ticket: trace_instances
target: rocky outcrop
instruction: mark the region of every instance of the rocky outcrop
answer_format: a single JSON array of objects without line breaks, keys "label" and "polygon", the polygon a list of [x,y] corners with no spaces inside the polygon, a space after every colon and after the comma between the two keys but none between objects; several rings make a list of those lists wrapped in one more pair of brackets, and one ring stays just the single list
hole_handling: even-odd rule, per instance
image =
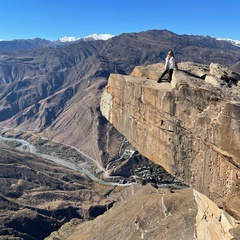
[{"label": "rocky outcrop", "polygon": [[[156,83],[158,78],[163,70],[163,64],[157,64],[144,67],[136,67],[130,76],[126,76],[115,74],[110,75],[108,83],[102,95],[101,102],[101,112],[132,144],[140,153],[156,163],[163,166],[166,170],[194,188],[199,199],[207,198],[207,208],[213,209],[214,204],[224,210],[227,214],[208,214],[216,221],[221,222],[221,229],[229,235],[229,229],[233,228],[236,234],[240,218],[239,177],[240,151],[239,147],[240,137],[240,90],[238,86],[239,74],[217,64],[205,65],[190,63],[179,63],[179,70],[174,72],[173,79],[170,84],[166,82]],[[218,238],[212,237],[208,239],[231,239],[225,234]],[[199,204],[199,215],[203,208],[204,204]],[[216,212],[216,209],[209,212]]]},{"label": "rocky outcrop", "polygon": [[221,209],[214,203],[208,198],[202,194],[194,190],[195,199],[198,207],[198,212],[196,218],[195,239],[202,240],[209,239],[218,240],[235,239],[239,239],[239,235],[238,222],[225,211]]},{"label": "rocky outcrop", "polygon": [[194,200],[193,191],[189,188],[172,192],[166,189],[157,189],[148,184],[144,186],[137,185],[133,185],[123,191],[119,200],[110,210],[91,221],[82,223],[74,219],[49,236],[46,240],[66,239],[69,240],[75,239],[76,240],[122,239],[126,240],[133,239],[146,239],[150,240],[159,239],[170,240],[174,239],[183,240],[192,240],[194,236],[194,228],[196,221],[195,217],[197,210],[196,202]]}]

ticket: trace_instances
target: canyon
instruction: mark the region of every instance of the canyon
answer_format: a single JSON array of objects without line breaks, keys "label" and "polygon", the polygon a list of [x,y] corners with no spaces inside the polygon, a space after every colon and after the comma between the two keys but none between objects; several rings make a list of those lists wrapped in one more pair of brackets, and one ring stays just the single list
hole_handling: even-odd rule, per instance
[{"label": "canyon", "polygon": [[[239,96],[240,48],[226,41],[202,36],[180,35],[164,30],[150,30],[145,32],[122,34],[105,41],[80,42],[56,48],[52,46],[14,52],[0,52],[0,125],[3,135],[10,132],[10,136],[20,138],[27,134],[74,147],[94,160],[103,169],[107,169],[117,157],[122,144],[126,142],[139,152],[138,159],[148,159],[161,166],[190,187],[181,190],[169,188],[164,189],[152,184],[141,185],[137,184],[127,187],[102,186],[92,181],[85,176],[37,157],[1,146],[1,160],[2,172],[1,205],[11,210],[2,212],[1,223],[5,228],[8,224],[10,236],[14,239],[13,233],[26,238],[27,232],[17,233],[15,222],[27,226],[37,227],[36,223],[47,221],[48,231],[33,232],[28,235],[29,239],[43,238],[49,235],[48,239],[110,239],[114,236],[118,239],[127,239],[131,237],[146,239],[155,239],[159,236],[163,239],[239,239],[239,150],[237,146],[239,139]],[[174,50],[179,63],[179,71],[175,71],[172,83],[157,83],[158,78],[164,68],[163,64],[166,52],[170,49]],[[111,175],[129,175],[123,162],[122,166],[111,169]],[[53,221],[48,217],[54,215]]]},{"label": "canyon", "polygon": [[97,41],[81,42],[56,48],[52,47],[46,47],[10,52],[5,51],[0,54],[0,126],[7,128],[14,128],[35,133],[50,139],[74,146],[91,157],[98,160],[105,167],[118,150],[123,138],[103,117],[99,109],[99,104],[102,91],[106,84],[110,73],[130,74],[135,66],[144,66],[164,61],[166,52],[171,48],[175,53],[179,62],[189,61],[206,64],[213,62],[230,67],[239,61],[240,48],[226,41],[219,40],[209,37],[189,35],[179,35],[166,30],[150,30],[145,32],[122,34],[105,41]]}]

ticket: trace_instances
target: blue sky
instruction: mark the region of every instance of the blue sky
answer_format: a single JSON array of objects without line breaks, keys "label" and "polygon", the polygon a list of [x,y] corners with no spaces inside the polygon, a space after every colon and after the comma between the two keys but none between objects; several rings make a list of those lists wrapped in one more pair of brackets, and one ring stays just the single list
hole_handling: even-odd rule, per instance
[{"label": "blue sky", "polygon": [[107,33],[117,35],[123,33],[138,32],[155,29],[161,30],[166,29],[178,34],[206,35],[221,38],[228,38],[236,40],[240,40],[240,0],[203,0],[199,1],[189,0],[172,0],[170,1],[158,0],[76,0],[0,0],[0,39],[4,40],[42,38],[50,40],[56,40],[65,36],[83,37],[94,33],[101,34]]}]

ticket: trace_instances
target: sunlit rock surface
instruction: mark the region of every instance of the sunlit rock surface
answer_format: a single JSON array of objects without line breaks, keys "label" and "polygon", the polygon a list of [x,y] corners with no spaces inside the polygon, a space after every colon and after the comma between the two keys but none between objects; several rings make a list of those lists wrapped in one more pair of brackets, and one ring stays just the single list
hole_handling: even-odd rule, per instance
[{"label": "sunlit rock surface", "polygon": [[227,236],[230,228],[235,228],[236,235],[240,215],[239,178],[240,150],[239,146],[240,138],[240,99],[238,83],[240,75],[218,64],[204,65],[187,62],[179,64],[179,70],[175,70],[171,84],[163,80],[159,84],[157,80],[164,68],[163,64],[157,64],[144,67],[136,67],[130,76],[114,74],[110,75],[108,83],[102,95],[101,102],[101,112],[113,125],[120,132],[125,136],[140,153],[156,163],[163,166],[166,170],[179,178],[203,195],[197,195],[199,200],[203,196],[209,198],[207,205],[211,207],[209,202],[213,201],[217,206],[227,212],[234,220],[227,219],[228,223],[221,226],[227,234],[222,238],[211,237],[208,239],[232,239]]},{"label": "sunlit rock surface", "polygon": [[123,191],[116,204],[107,212],[91,221],[80,224],[80,220],[74,219],[57,231],[51,234],[47,239],[48,240],[64,239],[71,240],[84,240],[117,239],[121,240],[136,239],[144,239],[148,240],[159,239],[170,240],[174,239],[183,240],[189,240],[194,238],[195,232],[196,217],[197,211],[197,206],[194,198],[192,189],[188,188],[182,190],[170,191],[166,189],[156,189],[149,184],[144,186],[134,185]]}]

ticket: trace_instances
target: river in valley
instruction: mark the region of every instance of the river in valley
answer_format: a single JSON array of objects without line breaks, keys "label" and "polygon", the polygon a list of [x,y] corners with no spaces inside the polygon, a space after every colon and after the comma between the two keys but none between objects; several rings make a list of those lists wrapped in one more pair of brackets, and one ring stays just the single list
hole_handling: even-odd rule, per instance
[{"label": "river in valley", "polygon": [[[129,186],[133,184],[136,184],[136,182],[124,183],[110,182],[100,179],[93,174],[91,170],[92,163],[90,164],[87,162],[76,163],[70,160],[60,158],[55,156],[44,154],[38,153],[36,147],[25,140],[21,139],[14,138],[8,137],[4,137],[0,135],[0,141],[16,141],[20,143],[21,143],[21,145],[16,147],[15,148],[21,151],[28,152],[49,160],[78,172],[84,174],[94,181],[99,183],[101,184],[115,186]],[[159,188],[164,187],[162,188],[166,187],[181,188],[189,187],[181,183],[180,186],[178,183],[172,182],[173,183],[161,184],[157,184]],[[92,162],[96,163],[96,159]]]},{"label": "river in valley", "polygon": [[126,186],[134,184],[135,183],[129,183],[123,184],[114,182],[110,182],[102,181],[104,180],[98,178],[92,173],[88,170],[89,166],[88,167],[86,163],[80,165],[69,160],[63,159],[55,156],[44,154],[38,153],[35,146],[26,141],[26,140],[14,138],[0,136],[0,141],[16,141],[20,143],[21,143],[21,145],[15,148],[21,151],[28,152],[29,152],[38,156],[42,157],[42,158],[50,160],[56,163],[64,166],[73,170],[80,172],[84,174],[94,181],[105,185],[111,185]]}]

